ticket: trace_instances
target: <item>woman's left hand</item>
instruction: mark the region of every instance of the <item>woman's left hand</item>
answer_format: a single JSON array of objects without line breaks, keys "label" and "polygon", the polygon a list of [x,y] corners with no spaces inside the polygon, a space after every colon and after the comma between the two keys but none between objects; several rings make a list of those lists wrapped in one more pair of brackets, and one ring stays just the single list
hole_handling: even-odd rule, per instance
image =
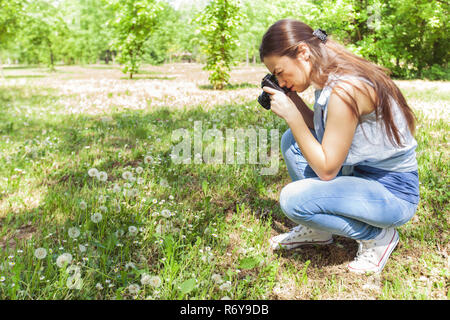
[{"label": "woman's left hand", "polygon": [[276,114],[287,122],[296,118],[301,114],[297,108],[294,103],[287,95],[280,91],[266,86],[262,89],[270,95],[271,103],[271,110]]}]

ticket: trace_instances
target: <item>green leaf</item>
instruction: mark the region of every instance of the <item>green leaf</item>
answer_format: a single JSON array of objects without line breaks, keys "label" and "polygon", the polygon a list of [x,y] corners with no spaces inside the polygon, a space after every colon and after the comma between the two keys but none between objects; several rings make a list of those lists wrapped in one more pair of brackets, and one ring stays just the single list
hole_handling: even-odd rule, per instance
[{"label": "green leaf", "polygon": [[180,285],[180,291],[184,294],[186,294],[190,292],[194,289],[195,285],[196,284],[195,279],[189,279],[185,281]]},{"label": "green leaf", "polygon": [[259,260],[253,257],[247,257],[249,258],[245,258],[241,260],[240,259],[240,263],[239,268],[242,269],[252,269],[258,265],[259,264]]}]

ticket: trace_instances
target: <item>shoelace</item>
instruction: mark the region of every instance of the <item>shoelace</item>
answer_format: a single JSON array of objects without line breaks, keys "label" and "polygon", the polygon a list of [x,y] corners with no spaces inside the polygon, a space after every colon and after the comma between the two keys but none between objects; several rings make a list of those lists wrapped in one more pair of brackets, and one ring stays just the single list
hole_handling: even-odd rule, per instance
[{"label": "shoelace", "polygon": [[355,261],[364,260],[367,258],[373,257],[374,249],[371,245],[375,244],[374,240],[367,240],[365,241],[358,241],[359,245],[356,257],[355,256]]}]

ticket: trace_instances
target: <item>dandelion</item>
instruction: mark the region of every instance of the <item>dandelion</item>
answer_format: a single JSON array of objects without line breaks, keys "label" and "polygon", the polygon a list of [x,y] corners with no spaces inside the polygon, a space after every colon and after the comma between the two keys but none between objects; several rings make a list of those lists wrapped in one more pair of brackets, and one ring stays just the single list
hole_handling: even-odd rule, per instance
[{"label": "dandelion", "polygon": [[143,168],[141,167],[137,167],[136,169],[136,173],[140,174],[141,173],[143,172]]},{"label": "dandelion", "polygon": [[161,215],[166,218],[169,218],[171,216],[171,212],[167,209],[163,209],[161,212]]},{"label": "dandelion", "polygon": [[113,192],[115,193],[119,193],[121,190],[120,186],[116,184],[115,184],[113,188]]},{"label": "dandelion", "polygon": [[213,274],[211,278],[216,284],[219,284],[223,282],[222,278],[220,274]]},{"label": "dandelion", "polygon": [[118,238],[122,236],[123,236],[124,232],[123,230],[119,229],[115,232],[115,236]]},{"label": "dandelion", "polygon": [[144,162],[145,164],[149,164],[153,162],[153,157],[148,155],[149,156],[147,156],[144,158]]},{"label": "dandelion", "polygon": [[125,266],[125,268],[126,270],[131,269],[136,269],[136,267],[134,263],[132,262],[128,262]]},{"label": "dandelion", "polygon": [[85,201],[80,201],[79,205],[80,209],[85,210],[87,207],[87,205]]},{"label": "dandelion", "polygon": [[106,201],[106,196],[103,195],[99,195],[98,199],[99,203],[105,203]]},{"label": "dandelion", "polygon": [[91,221],[95,223],[99,223],[102,219],[102,214],[98,212],[97,212],[92,215],[91,216]]},{"label": "dandelion", "polygon": [[[161,278],[158,276],[148,276],[148,284],[155,288],[157,288],[161,286],[162,282]],[[141,280],[142,282],[142,279]]]},{"label": "dandelion", "polygon": [[229,291],[231,288],[231,281],[227,281],[225,282],[218,288],[222,291]]},{"label": "dandelion", "polygon": [[79,246],[79,250],[82,254],[83,253],[86,251],[86,247],[84,245],[80,244]]},{"label": "dandelion", "polygon": [[103,290],[103,288],[102,284],[98,283],[97,283],[95,287],[96,287],[97,290]]},{"label": "dandelion", "polygon": [[96,168],[92,168],[88,170],[88,175],[91,177],[98,177],[99,173],[99,172]]},{"label": "dandelion", "polygon": [[138,229],[134,226],[129,226],[128,231],[130,235],[130,236],[134,236],[137,235],[138,231]]},{"label": "dandelion", "polygon": [[80,233],[79,229],[75,227],[72,227],[68,229],[68,233],[69,237],[74,238],[72,239],[77,239],[75,238],[79,237]]},{"label": "dandelion", "polygon": [[34,253],[35,257],[38,259],[43,259],[45,258],[47,254],[47,250],[44,248],[37,248]]},{"label": "dandelion", "polygon": [[107,173],[103,171],[99,172],[97,176],[98,180],[103,181],[101,182],[106,182],[108,177]]},{"label": "dandelion", "polygon": [[102,205],[102,206],[99,207],[99,210],[105,213],[107,212],[107,207]]},{"label": "dandelion", "polygon": [[151,276],[147,274],[142,274],[141,279],[141,284],[145,286],[145,285],[149,285],[150,283]]},{"label": "dandelion", "polygon": [[131,284],[128,286],[128,290],[130,294],[138,294],[138,293],[140,290],[140,286],[136,284]]},{"label": "dandelion", "polygon": [[140,185],[141,185],[146,181],[141,177],[140,176],[137,180],[137,184]]},{"label": "dandelion", "polygon": [[58,257],[56,261],[57,266],[61,268],[62,267],[66,264],[70,264],[72,261],[72,255],[68,253],[64,253]]},{"label": "dandelion", "polygon": [[122,175],[123,179],[128,180],[133,176],[131,172],[129,171],[124,171]]}]

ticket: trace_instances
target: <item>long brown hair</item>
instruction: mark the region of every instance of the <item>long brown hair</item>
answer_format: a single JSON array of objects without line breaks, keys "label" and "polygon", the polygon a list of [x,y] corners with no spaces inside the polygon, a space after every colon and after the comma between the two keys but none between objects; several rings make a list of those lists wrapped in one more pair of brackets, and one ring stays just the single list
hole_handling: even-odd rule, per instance
[{"label": "long brown hair", "polygon": [[[414,136],[415,130],[415,116],[412,110],[408,105],[402,93],[389,76],[389,70],[368,61],[352,53],[344,47],[328,37],[325,43],[313,34],[313,29],[305,23],[291,19],[284,19],[276,22],[264,34],[260,48],[260,57],[262,62],[267,56],[288,56],[295,59],[299,43],[306,43],[311,51],[310,60],[312,64],[311,80],[322,87],[325,85],[331,72],[338,75],[350,75],[365,78],[373,84],[376,93],[375,102],[371,99],[375,106],[376,119],[378,120],[381,114],[386,130],[389,139],[393,145],[403,146],[399,131],[394,122],[392,111],[391,97],[395,100],[405,116],[410,131]],[[347,104],[360,122],[360,116],[356,101],[347,91],[337,90],[332,91],[339,95]],[[353,85],[349,82],[352,86],[370,98],[369,92]]]}]

